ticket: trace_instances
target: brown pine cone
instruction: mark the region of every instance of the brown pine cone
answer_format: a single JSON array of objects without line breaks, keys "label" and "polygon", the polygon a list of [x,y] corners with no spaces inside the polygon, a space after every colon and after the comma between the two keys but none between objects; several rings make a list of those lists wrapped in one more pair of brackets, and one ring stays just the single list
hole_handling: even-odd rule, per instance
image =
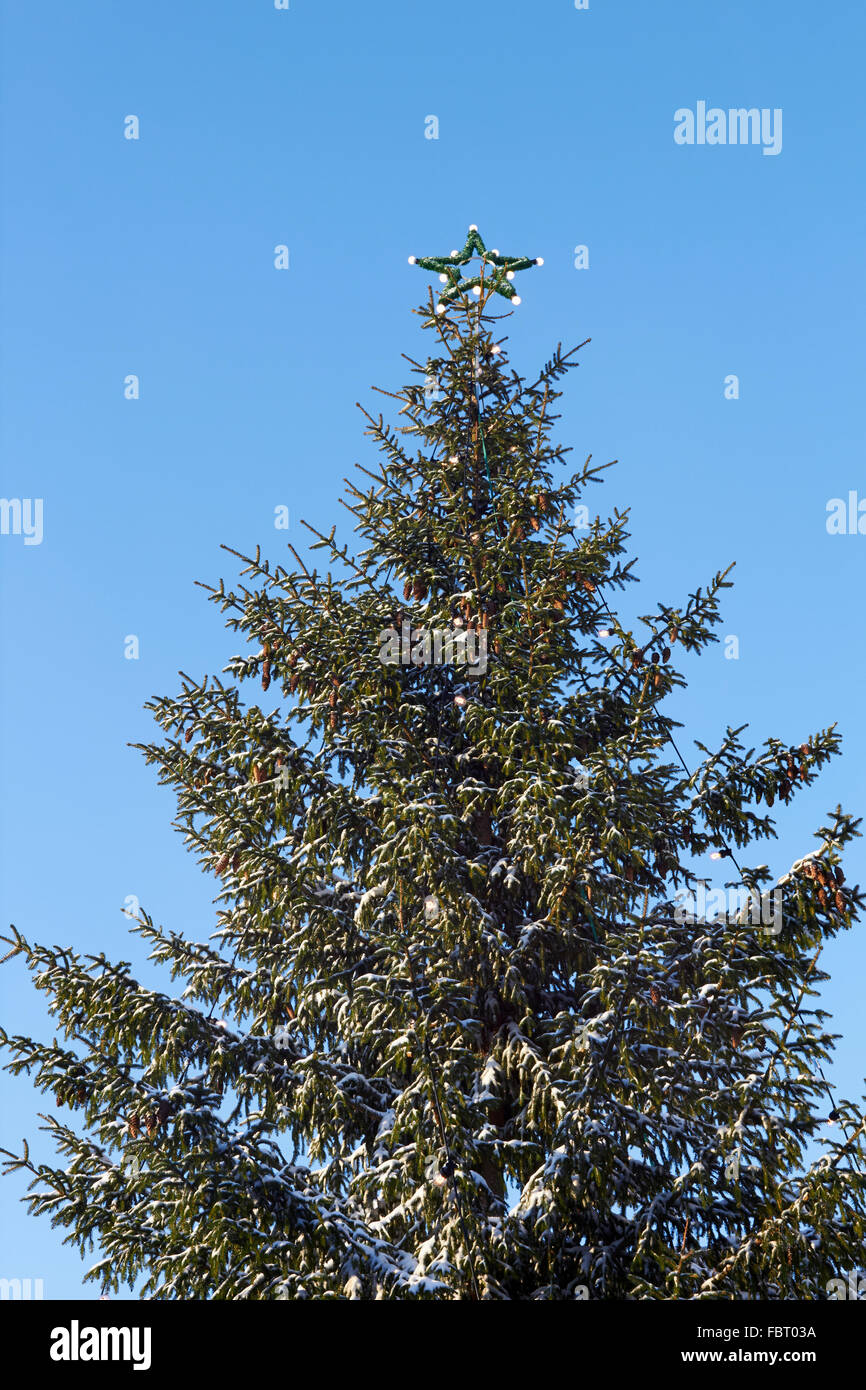
[{"label": "brown pine cone", "polygon": [[653,985],[650,990],[650,997],[654,1006],[658,1007],[661,1003],[661,993],[659,989],[656,985]]},{"label": "brown pine cone", "polygon": [[140,1126],[139,1117],[136,1113],[129,1117],[128,1125],[128,1129],[131,1136],[134,1139],[138,1138],[140,1133]]}]

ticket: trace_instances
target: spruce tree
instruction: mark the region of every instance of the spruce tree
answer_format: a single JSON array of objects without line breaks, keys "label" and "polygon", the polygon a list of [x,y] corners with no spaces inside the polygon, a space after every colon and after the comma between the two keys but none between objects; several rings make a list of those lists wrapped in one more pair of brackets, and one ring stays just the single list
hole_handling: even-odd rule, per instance
[{"label": "spruce tree", "polygon": [[[161,735],[142,752],[177,795],[177,828],[217,887],[214,937],[196,942],[142,914],[134,927],[183,991],[161,994],[137,982],[128,963],[32,944],[12,927],[9,956],[23,956],[59,1025],[50,1043],[2,1034],[13,1073],[27,1072],[55,1104],[45,1123],[62,1159],[50,1164],[7,1151],[7,1166],[31,1171],[29,1203],[100,1258],[89,1274],[107,1292],[143,1279],[143,1297],[293,1299],[826,1298],[827,1282],[862,1263],[864,1119],[856,1105],[833,1097],[824,1075],[835,1042],[816,1000],[823,943],[854,920],[863,900],[839,866],[858,823],[840,808],[828,814],[811,851],[779,879],[744,851],[775,833],[771,810],[812,784],[841,741],[832,725],[790,747],[771,737],[756,752],[734,727],[684,763],[665,698],[684,682],[676,662],[714,642],[727,571],[674,606],[661,603],[627,628],[613,601],[636,579],[626,558],[627,513],[579,524],[601,467],[589,460],[569,477],[552,410],[577,352],[556,351],[533,382],[510,367],[503,332],[516,275],[534,262],[488,251],[474,227],[461,253],[416,260],[442,284],[418,310],[431,348],[383,416],[363,412],[381,461],[350,484],[344,502],[364,545],[310,528],[326,569],[241,555],[240,578],[208,592],[245,645],[217,677],[182,677],[179,694],[150,702]],[[752,896],[737,914],[700,897],[703,856],[730,860],[730,885]],[[780,913],[760,917],[775,886]]]}]

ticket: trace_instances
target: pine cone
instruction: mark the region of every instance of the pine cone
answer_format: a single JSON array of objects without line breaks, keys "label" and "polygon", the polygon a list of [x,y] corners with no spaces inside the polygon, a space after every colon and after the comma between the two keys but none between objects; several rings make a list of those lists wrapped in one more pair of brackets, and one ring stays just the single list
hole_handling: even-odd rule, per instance
[{"label": "pine cone", "polygon": [[169,1117],[171,1112],[171,1106],[167,1099],[160,1100],[157,1110],[157,1117],[160,1124],[165,1124]]},{"label": "pine cone", "polygon": [[189,743],[192,737],[193,733],[193,729],[191,726],[185,733],[184,737],[184,741],[187,745]]},{"label": "pine cone", "polygon": [[219,860],[216,865],[216,871],[218,874],[222,874],[228,866],[229,862],[229,854],[224,854]]},{"label": "pine cone", "polygon": [[254,763],[252,771],[253,779],[256,784],[261,784],[265,779],[266,775],[263,768],[257,764]]},{"label": "pine cone", "polygon": [[158,1121],[156,1115],[149,1113],[146,1118],[146,1129],[148,1137],[153,1137],[158,1128]]},{"label": "pine cone", "polygon": [[404,599],[408,600],[412,594],[413,588],[413,582],[411,579],[407,579],[404,584],[403,589],[403,595]]},{"label": "pine cone", "polygon": [[416,578],[412,586],[412,595],[416,601],[420,601],[426,598],[428,591],[426,583],[420,578]]},{"label": "pine cone", "polygon": [[835,894],[834,902],[837,910],[841,912],[845,912],[845,901],[844,896],[840,891]]},{"label": "pine cone", "polygon": [[271,681],[271,668],[269,658],[266,658],[262,666],[262,675],[261,682],[263,691],[267,691]]},{"label": "pine cone", "polygon": [[658,1007],[661,1003],[661,993],[659,989],[656,985],[653,985],[650,990],[650,997],[654,1006]]},{"label": "pine cone", "polygon": [[128,1128],[129,1133],[133,1139],[138,1139],[140,1132],[140,1126],[139,1117],[136,1113],[129,1117]]}]

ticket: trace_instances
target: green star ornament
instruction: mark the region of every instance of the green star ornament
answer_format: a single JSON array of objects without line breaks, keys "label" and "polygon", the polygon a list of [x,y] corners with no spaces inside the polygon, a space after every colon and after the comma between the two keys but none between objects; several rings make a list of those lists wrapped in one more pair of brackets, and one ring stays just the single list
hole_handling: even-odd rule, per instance
[{"label": "green star ornament", "polygon": [[[438,274],[440,280],[449,287],[441,292],[437,312],[444,313],[448,304],[471,291],[480,296],[484,287],[501,295],[516,305],[521,302],[511,283],[516,272],[543,264],[542,258],[512,257],[500,255],[497,250],[488,251],[474,223],[469,229],[467,239],[462,251],[454,251],[448,257],[409,257],[409,263]],[[461,268],[471,261],[474,252],[482,261],[482,274],[464,278]],[[485,279],[483,272],[489,267],[492,273]]]}]

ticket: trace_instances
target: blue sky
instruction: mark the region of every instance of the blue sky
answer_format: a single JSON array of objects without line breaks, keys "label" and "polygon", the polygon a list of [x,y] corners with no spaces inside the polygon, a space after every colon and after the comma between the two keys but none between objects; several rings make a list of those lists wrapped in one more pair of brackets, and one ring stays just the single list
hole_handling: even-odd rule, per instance
[{"label": "blue sky", "polygon": [[[779,873],[809,849],[829,807],[866,810],[862,694],[866,665],[860,633],[866,536],[826,534],[826,502],[866,488],[863,446],[863,5],[843,0],[827,9],[801,0],[694,5],[694,0],[594,0],[581,12],[568,0],[503,0],[495,6],[298,0],[279,12],[270,0],[149,0],[149,4],[4,0],[2,14],[2,371],[2,496],[43,499],[43,543],[0,535],[2,915],[32,938],[140,961],[119,908],[131,893],[164,925],[202,939],[212,929],[211,888],[169,827],[174,801],[128,743],[154,735],[143,701],[178,689],[177,671],[216,672],[239,648],[195,583],[237,573],[220,542],[285,559],[286,533],[273,530],[274,507],[289,507],[292,543],[305,545],[301,515],[326,529],[349,520],[335,500],[355,460],[371,460],[355,401],[374,402],[373,383],[393,389],[408,378],[401,354],[427,351],[413,308],[429,282],[406,256],[444,253],[463,242],[469,222],[504,253],[544,256],[544,268],[527,273],[510,331],[514,363],[531,373],[557,344],[593,339],[567,384],[559,430],[575,459],[620,460],[593,498],[604,512],[629,505],[643,610],[682,598],[735,559],[721,634],[739,637],[740,660],[725,660],[721,645],[687,668],[693,684],[678,702],[684,752],[748,720],[753,744],[772,734],[792,742],[838,720],[845,755],[779,817],[781,840],[764,854]],[[76,1296],[83,1266],[46,1221],[27,1218],[19,1177],[2,1182],[3,1277],[43,1277],[47,1297]],[[833,1079],[853,1097],[861,1094],[863,933],[855,930],[827,947],[825,1003],[843,1035]],[[783,149],[675,144],[674,111],[698,105],[782,109]],[[43,1006],[16,961],[0,975],[5,1026],[50,1037]],[[0,1077],[3,1144],[15,1148],[45,1102],[7,1075]],[[866,881],[866,851],[858,846],[846,867],[850,881]],[[139,637],[140,660],[123,659],[126,635]],[[289,246],[290,270],[274,269],[276,245]],[[140,377],[140,399],[123,398],[128,374]],[[140,139],[124,139],[126,116],[139,117]],[[589,247],[589,269],[574,269],[575,246]],[[727,375],[740,377],[739,400],[724,397]],[[424,138],[428,116],[439,118],[438,140]]]}]

